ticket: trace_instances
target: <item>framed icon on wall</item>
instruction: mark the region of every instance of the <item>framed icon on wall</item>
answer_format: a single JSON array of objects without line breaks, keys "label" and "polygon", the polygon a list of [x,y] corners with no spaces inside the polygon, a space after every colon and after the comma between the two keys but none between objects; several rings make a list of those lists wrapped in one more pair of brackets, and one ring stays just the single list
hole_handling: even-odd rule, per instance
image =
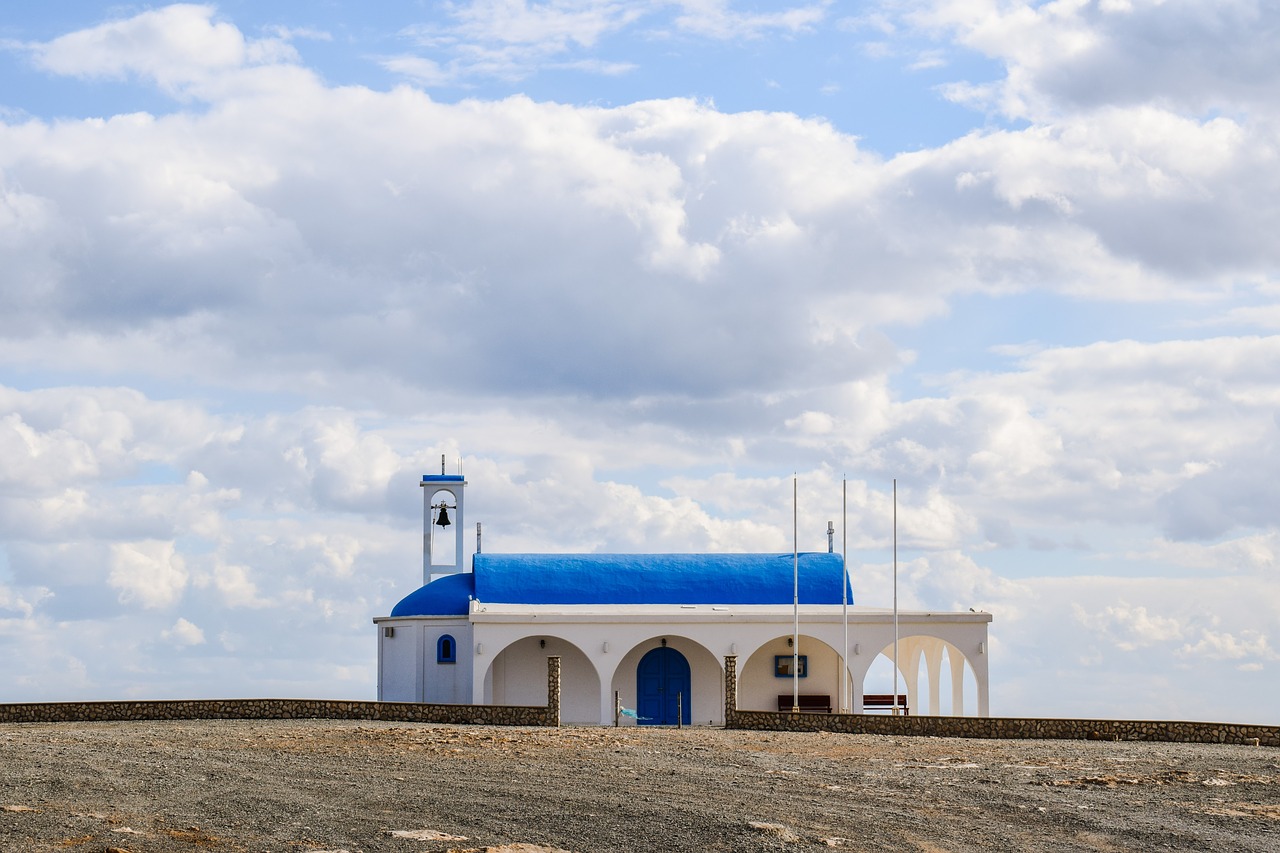
[{"label": "framed icon on wall", "polygon": [[789,678],[793,677],[792,667],[793,663],[797,664],[796,678],[807,678],[807,655],[796,656],[790,655],[775,655],[775,678]]}]

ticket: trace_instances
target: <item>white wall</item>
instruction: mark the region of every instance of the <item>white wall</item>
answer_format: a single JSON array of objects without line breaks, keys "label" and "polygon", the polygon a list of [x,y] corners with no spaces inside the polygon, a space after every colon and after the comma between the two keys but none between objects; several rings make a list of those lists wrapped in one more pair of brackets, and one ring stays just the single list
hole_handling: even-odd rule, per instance
[{"label": "white wall", "polygon": [[[421,649],[421,626],[410,622],[393,625],[377,624],[379,643],[379,660],[380,664],[378,697],[380,701],[407,702],[419,701],[420,693]],[[391,628],[395,636],[385,637],[385,628]]]},{"label": "white wall", "polygon": [[[471,702],[471,627],[465,617],[451,619],[409,619],[378,622],[377,627],[379,642],[379,697],[380,701],[432,702],[450,704],[465,704]],[[452,635],[457,645],[456,664],[437,664],[437,641],[444,634]],[[386,628],[394,630],[394,636],[386,637]]]},{"label": "white wall", "polygon": [[[472,673],[471,666],[472,648],[470,623],[460,622],[456,624],[435,623],[424,626],[422,663],[423,681],[423,701],[428,702],[456,704],[466,704],[470,702]],[[456,663],[437,663],[437,648],[439,639],[446,634],[453,637],[456,644],[455,655]]]}]

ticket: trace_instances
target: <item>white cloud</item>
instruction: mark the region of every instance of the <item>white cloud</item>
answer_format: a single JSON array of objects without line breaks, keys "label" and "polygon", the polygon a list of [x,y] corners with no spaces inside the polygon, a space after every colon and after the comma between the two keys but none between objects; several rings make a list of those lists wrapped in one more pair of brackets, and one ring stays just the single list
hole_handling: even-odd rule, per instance
[{"label": "white cloud", "polygon": [[1264,533],[1239,537],[1222,542],[1158,541],[1149,550],[1132,552],[1128,557],[1169,566],[1174,566],[1218,572],[1240,571],[1254,573],[1273,570],[1277,563],[1277,555],[1280,551],[1280,534],[1273,530]]},{"label": "white cloud", "polygon": [[[16,590],[0,583],[0,610],[12,614],[16,613],[21,620],[30,620],[41,601],[50,597],[52,593],[49,589],[41,587],[26,591]],[[10,621],[7,619],[0,619],[0,621]]]},{"label": "white cloud", "polygon": [[1073,608],[1078,620],[1091,630],[1097,632],[1122,650],[1128,651],[1156,644],[1164,644],[1181,639],[1187,634],[1187,628],[1177,619],[1149,613],[1145,606],[1131,606],[1123,601],[1115,605],[1105,607],[1100,613],[1087,613],[1077,605]]},{"label": "white cloud", "polygon": [[162,633],[162,638],[181,646],[190,646],[201,645],[205,643],[204,632],[196,625],[184,618],[180,617],[171,628]]},{"label": "white cloud", "polygon": [[402,55],[383,58],[380,64],[386,69],[396,74],[401,75],[420,85],[429,87],[442,85],[450,81],[452,76],[449,70],[436,61],[424,57],[409,55]]},{"label": "white cloud", "polygon": [[1280,73],[1269,57],[1280,22],[1274,5],[1250,0],[1187,0],[1171,3],[1160,0],[1136,0],[1126,3],[1034,2],[968,2],[964,0],[925,0],[903,4],[902,21],[929,32],[952,34],[962,44],[1005,62],[1007,77],[989,90],[1000,108],[1010,115],[1040,119],[1106,105],[1165,104],[1179,111],[1201,114],[1214,110],[1272,110],[1280,87]]},{"label": "white cloud", "polygon": [[1197,642],[1185,644],[1178,653],[1185,656],[1207,657],[1212,660],[1236,660],[1246,658],[1262,658],[1268,660],[1280,659],[1280,655],[1270,645],[1267,636],[1258,631],[1246,629],[1237,635],[1227,632],[1203,630]]},{"label": "white cloud", "polygon": [[[885,471],[945,477],[947,490],[973,514],[1003,516],[1018,526],[1043,522],[1045,512],[1074,520],[1159,519],[1170,537],[1183,540],[1271,526],[1263,508],[1272,505],[1278,397],[1268,374],[1280,355],[1280,340],[1269,338],[1221,338],[1197,341],[1099,343],[1084,347],[1043,349],[1022,359],[1018,370],[952,377],[944,397],[917,400],[893,410],[894,423],[876,441],[872,451]],[[1227,570],[1243,556],[1221,552],[1219,570]]]},{"label": "white cloud", "polygon": [[254,608],[267,606],[271,603],[259,597],[258,588],[251,578],[251,570],[246,566],[229,564],[219,561],[214,570],[214,583],[229,607],[250,607]]},{"label": "white cloud", "polygon": [[177,602],[187,585],[188,575],[183,557],[177,551],[174,541],[142,541],[112,545],[111,551],[111,570],[107,583],[120,591],[120,600],[124,603],[137,602],[146,608],[162,608]]},{"label": "white cloud", "polygon": [[[1205,299],[1266,276],[1277,260],[1267,202],[1274,194],[1262,130],[1227,119],[1199,122],[1149,108],[1094,115],[1089,122],[967,137],[943,148],[881,161],[823,122],[779,114],[724,114],[698,102],[667,100],[603,109],[509,100],[441,105],[412,90],[331,89],[306,73],[264,67],[232,70],[201,84],[221,108],[202,113],[0,127],[0,168],[8,186],[20,186],[25,228],[7,238],[17,273],[42,284],[0,296],[19,337],[0,349],[19,363],[36,345],[55,364],[97,363],[109,371],[162,365],[174,376],[215,373],[268,390],[362,388],[384,398],[408,385],[617,395],[678,393],[722,397],[748,385],[767,391],[812,385],[814,364],[837,361],[879,370],[894,353],[857,347],[861,333],[893,320],[911,323],[938,315],[956,292],[1014,294],[1049,289],[1097,299]],[[421,324],[440,320],[472,331],[460,341],[420,335]],[[282,329],[270,312],[296,321]]]},{"label": "white cloud", "polygon": [[167,91],[179,93],[213,75],[250,64],[294,61],[298,57],[285,41],[279,39],[247,40],[233,24],[213,21],[215,7],[208,5],[174,4],[65,35],[45,43],[26,45],[38,67],[57,74],[91,78],[120,78],[135,75],[152,80]]}]

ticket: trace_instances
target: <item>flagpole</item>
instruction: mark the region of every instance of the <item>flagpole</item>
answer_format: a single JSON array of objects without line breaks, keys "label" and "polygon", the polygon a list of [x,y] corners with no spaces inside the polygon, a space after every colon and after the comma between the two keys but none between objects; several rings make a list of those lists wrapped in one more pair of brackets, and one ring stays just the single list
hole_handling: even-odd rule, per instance
[{"label": "flagpole", "polygon": [[793,614],[794,618],[792,647],[793,647],[792,677],[793,685],[793,700],[792,713],[799,713],[798,691],[799,629],[798,561],[798,474],[793,474]]},{"label": "flagpole", "polygon": [[843,632],[843,648],[841,676],[841,713],[847,713],[849,709],[848,692],[848,663],[847,658],[849,649],[848,626],[848,592],[849,584],[847,562],[847,478],[842,481],[842,610]]},{"label": "flagpole", "polygon": [[894,680],[892,706],[894,715],[899,715],[898,700],[899,648],[898,580],[897,531],[896,477],[893,481],[893,594],[894,650],[894,658],[893,662]]}]

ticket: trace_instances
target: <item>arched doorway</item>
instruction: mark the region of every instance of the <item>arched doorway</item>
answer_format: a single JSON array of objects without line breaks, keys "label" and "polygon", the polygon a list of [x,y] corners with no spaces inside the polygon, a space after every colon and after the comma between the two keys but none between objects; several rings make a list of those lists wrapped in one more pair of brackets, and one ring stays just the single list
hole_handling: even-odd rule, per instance
[{"label": "arched doorway", "polygon": [[691,670],[687,659],[676,649],[664,646],[653,649],[643,656],[637,668],[637,706],[638,722],[643,725],[675,725],[680,722],[688,726],[691,722]]}]

